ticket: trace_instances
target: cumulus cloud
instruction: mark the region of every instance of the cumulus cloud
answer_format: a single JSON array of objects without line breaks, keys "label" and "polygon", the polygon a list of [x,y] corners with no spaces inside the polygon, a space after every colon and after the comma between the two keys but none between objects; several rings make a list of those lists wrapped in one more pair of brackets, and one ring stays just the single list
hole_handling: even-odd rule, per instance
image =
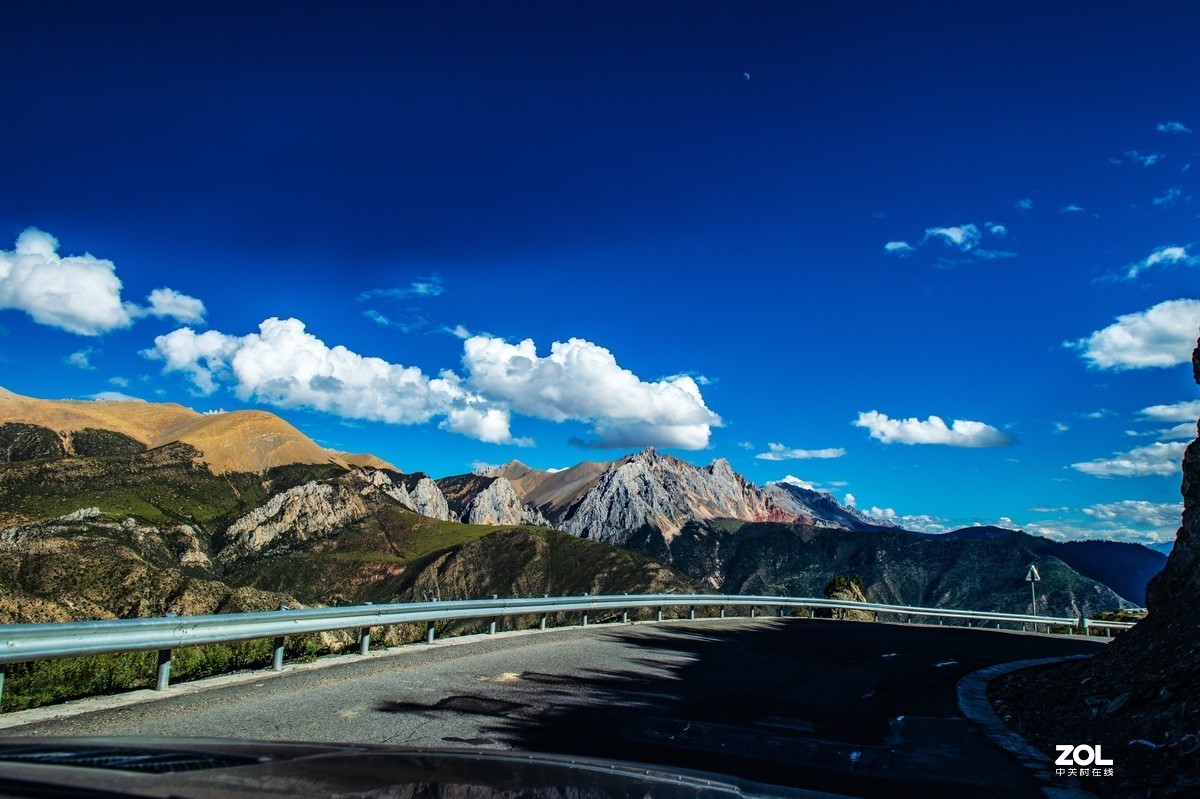
[{"label": "cumulus cloud", "polygon": [[787,448],[783,443],[769,443],[767,452],[757,454],[754,458],[769,461],[777,461],[797,459],[830,459],[842,457],[847,453],[843,448],[802,449]]},{"label": "cumulus cloud", "polygon": [[113,262],[89,255],[61,257],[57,252],[59,243],[51,234],[30,227],[20,234],[12,251],[0,251],[0,309],[22,310],[38,323],[81,335],[94,336],[130,326],[136,318],[148,315],[171,317],[185,323],[194,323],[202,320],[204,309],[200,301],[169,289],[156,289],[148,299],[150,306],[145,308],[121,300],[121,282]]},{"label": "cumulus cloud", "polygon": [[1200,325],[1200,300],[1180,299],[1160,303],[1144,311],[1119,316],[1113,324],[1076,341],[1064,342],[1064,346],[1076,350],[1095,368],[1117,370],[1176,366],[1190,360]]},{"label": "cumulus cloud", "polygon": [[914,247],[906,241],[889,241],[884,246],[884,251],[889,254],[906,255],[914,251]]},{"label": "cumulus cloud", "polygon": [[1172,134],[1184,134],[1191,133],[1192,130],[1179,121],[1170,121],[1169,122],[1159,123],[1156,126],[1156,130],[1161,133]]},{"label": "cumulus cloud", "polygon": [[847,492],[844,496],[843,505],[850,508],[854,508],[856,504],[857,500],[854,494]]},{"label": "cumulus cloud", "polygon": [[891,419],[885,414],[873,410],[868,412],[861,412],[853,425],[867,429],[872,437],[886,444],[899,443],[912,445],[919,444],[937,444],[960,447],[996,447],[1013,445],[1014,439],[992,426],[982,422],[956,419],[948,426],[939,416],[930,416],[925,422],[917,418]]},{"label": "cumulus cloud", "polygon": [[793,485],[804,489],[813,491],[818,490],[816,484],[802,479],[789,474],[777,482]]},{"label": "cumulus cloud", "polygon": [[524,439],[514,439],[508,429],[509,411],[464,388],[458,376],[448,372],[431,379],[419,369],[360,355],[340,346],[330,347],[307,331],[300,320],[271,318],[260,324],[259,332],[237,337],[213,331],[198,334],[188,327],[155,338],[155,346],[143,354],[164,362],[164,372],[183,372],[202,393],[211,394],[220,382],[230,384],[240,400],[260,402],[282,408],[306,408],[330,413],[346,418],[415,425],[442,416],[444,428],[491,443],[530,443]]},{"label": "cumulus cloud", "polygon": [[397,299],[409,299],[441,296],[445,291],[440,276],[435,275],[413,282],[404,287],[382,288],[369,290],[361,292],[358,297],[359,301],[363,301],[374,298]]},{"label": "cumulus cloud", "polygon": [[687,375],[651,382],[643,381],[630,371],[619,366],[611,352],[595,343],[575,338],[552,344],[549,356],[539,356],[534,341],[527,339],[515,344],[490,336],[473,336],[464,342],[463,364],[467,373],[467,384],[476,391],[522,414],[556,422],[575,420],[590,424],[596,439],[579,443],[592,449],[652,445],[698,450],[708,446],[711,428],[722,425],[722,418],[707,408],[695,379]]},{"label": "cumulus cloud", "polygon": [[1074,203],[1072,203],[1061,208],[1059,213],[1066,214],[1083,213],[1086,209]]},{"label": "cumulus cloud", "polygon": [[1101,478],[1147,476],[1175,476],[1179,474],[1181,460],[1187,443],[1180,442],[1156,442],[1105,458],[1072,464],[1072,469]]},{"label": "cumulus cloud", "polygon": [[949,524],[947,519],[929,515],[900,515],[892,508],[883,508],[872,506],[869,510],[861,511],[864,515],[883,523],[894,525],[902,529],[916,532],[933,533],[942,533],[949,532],[953,527]]},{"label": "cumulus cloud", "polygon": [[465,378],[447,370],[432,378],[419,369],[360,355],[341,346],[331,347],[307,331],[300,319],[265,319],[258,332],[242,336],[183,328],[155,339],[155,346],[142,354],[164,363],[163,371],[184,373],[200,393],[211,394],[221,385],[229,385],[240,398],[286,408],[308,408],[348,418],[417,425],[437,418],[441,428],[486,442],[530,446],[533,440],[514,437],[510,430],[511,412],[554,421],[576,420],[589,423],[597,438],[584,444],[591,447],[662,446],[697,449],[708,445],[710,428],[722,424],[719,416],[707,409],[695,380],[687,375],[648,384],[618,365],[610,352],[581,338],[553,344],[549,357],[539,357],[531,340],[513,346],[502,340],[479,335],[464,341]]},{"label": "cumulus cloud", "polygon": [[161,288],[151,291],[147,298],[149,306],[139,310],[137,315],[147,315],[162,318],[170,318],[182,324],[199,324],[203,322],[206,310],[202,301],[169,288]]},{"label": "cumulus cloud", "polygon": [[1145,258],[1126,267],[1122,278],[1127,280],[1133,279],[1146,270],[1159,266],[1193,266],[1200,261],[1200,256],[1189,253],[1187,246],[1172,245],[1158,248]]},{"label": "cumulus cloud", "polygon": [[1023,198],[1016,201],[1014,204],[1017,209],[1023,211],[1027,211],[1032,209],[1034,205],[1033,201],[1028,198]]}]

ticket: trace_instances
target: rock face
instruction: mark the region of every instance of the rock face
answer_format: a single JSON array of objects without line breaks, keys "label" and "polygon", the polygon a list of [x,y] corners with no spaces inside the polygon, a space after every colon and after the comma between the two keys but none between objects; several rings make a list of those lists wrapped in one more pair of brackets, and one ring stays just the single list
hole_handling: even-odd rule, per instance
[{"label": "rock face", "polygon": [[356,479],[380,490],[397,501],[424,516],[444,521],[455,518],[450,510],[445,496],[435,482],[423,474],[406,475],[401,479],[395,480],[383,471],[360,469],[355,472]]},{"label": "rock face", "polygon": [[[1104,754],[1116,762],[1118,779],[1108,787],[1116,796],[1200,796],[1200,687],[1200,552],[1200,442],[1199,438],[1187,448],[1182,465],[1183,518],[1173,550],[1163,571],[1149,585],[1147,600],[1149,615],[1090,661],[1017,673],[993,686],[995,700],[1004,704],[1022,732],[1049,753],[1054,743],[1083,742],[1102,745]],[[1200,384],[1200,341],[1193,355],[1193,373]]]},{"label": "rock face", "polygon": [[481,491],[476,494],[464,508],[460,518],[462,522],[470,524],[497,525],[531,525],[550,527],[550,523],[537,509],[523,503],[508,480],[502,477],[496,477]]},{"label": "rock face", "polygon": [[227,544],[218,555],[218,560],[227,563],[244,556],[256,554],[277,546],[290,546],[330,535],[335,529],[365,518],[369,512],[368,506],[361,493],[341,481],[333,483],[314,481],[295,487],[273,497],[264,504],[234,522],[225,530]]},{"label": "rock face", "polygon": [[727,461],[720,458],[704,469],[699,469],[670,456],[661,455],[651,447],[613,463],[567,515],[562,525],[564,530],[578,536],[619,545],[625,545],[634,533],[647,527],[655,529],[668,541],[689,521],[719,518],[731,518],[752,521],[790,521],[795,519],[730,468]]}]

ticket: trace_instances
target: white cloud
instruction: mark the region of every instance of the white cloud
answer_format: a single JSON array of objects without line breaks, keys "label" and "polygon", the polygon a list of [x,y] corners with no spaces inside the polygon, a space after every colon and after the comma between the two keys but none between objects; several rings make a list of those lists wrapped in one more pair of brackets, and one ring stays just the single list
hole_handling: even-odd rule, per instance
[{"label": "white cloud", "polygon": [[108,378],[109,383],[118,387],[127,388],[130,384],[129,379],[119,376]]},{"label": "white cloud", "polygon": [[1159,433],[1158,437],[1163,440],[1172,441],[1190,441],[1197,437],[1197,422],[1183,422]]},{"label": "white cloud", "polygon": [[844,498],[843,505],[853,508],[856,504],[857,501],[855,496],[851,493],[845,493]]},{"label": "white cloud", "polygon": [[474,390],[522,414],[557,422],[576,420],[591,424],[595,440],[577,443],[596,448],[654,445],[698,450],[708,446],[711,428],[723,424],[720,417],[707,408],[695,379],[687,375],[647,383],[619,365],[610,351],[587,340],[573,338],[565,342],[554,342],[547,357],[538,356],[534,342],[528,338],[515,345],[491,336],[474,336],[464,342],[463,364],[467,372],[467,383]]},{"label": "white cloud", "polygon": [[113,262],[90,255],[60,257],[57,253],[59,242],[51,235],[35,228],[29,228],[20,234],[12,251],[0,251],[0,309],[22,310],[39,323],[80,335],[93,336],[130,326],[136,318],[147,315],[174,316],[177,311],[186,315],[180,321],[200,321],[194,316],[197,306],[202,317],[203,305],[200,301],[169,289],[157,289],[149,296],[150,308],[144,308],[122,301],[120,294],[122,285]]},{"label": "white cloud", "polygon": [[1169,122],[1159,123],[1156,126],[1156,130],[1161,133],[1172,134],[1182,134],[1191,133],[1192,130],[1179,121],[1170,121]]},{"label": "white cloud", "polygon": [[755,445],[749,441],[737,442],[737,446],[743,449],[750,450],[755,449]]},{"label": "white cloud", "polygon": [[979,244],[982,236],[978,227],[972,223],[958,226],[928,228],[925,232],[925,240],[940,239],[948,246],[954,247],[964,252],[968,252]]},{"label": "white cloud", "polygon": [[584,446],[615,447],[655,445],[691,449],[707,447],[711,427],[721,425],[721,418],[706,407],[695,380],[688,375],[649,383],[620,367],[608,350],[578,338],[553,344],[549,357],[539,358],[531,340],[513,346],[499,339],[477,335],[465,341],[463,362],[468,378],[445,370],[435,379],[414,368],[360,355],[340,346],[330,347],[310,333],[299,320],[271,318],[260,324],[259,332],[241,336],[183,328],[157,338],[146,356],[164,362],[164,371],[185,373],[200,392],[211,395],[220,385],[229,385],[240,398],[286,408],[307,408],[335,414],[346,419],[364,419],[399,424],[419,424],[438,418],[442,428],[487,442],[529,446],[531,439],[513,437],[509,428],[511,411],[553,421],[575,420],[590,423],[597,439]]},{"label": "white cloud", "polygon": [[818,490],[815,484],[789,474],[777,482],[793,485],[804,489],[813,491]]},{"label": "white cloud", "polygon": [[149,306],[139,311],[137,315],[148,315],[160,318],[170,318],[182,324],[199,324],[203,323],[206,310],[202,301],[169,288],[161,288],[151,291],[147,298]]},{"label": "white cloud", "polygon": [[1153,165],[1160,161],[1164,156],[1159,153],[1151,153],[1147,154],[1134,150],[1132,151],[1126,151],[1125,155],[1132,160],[1141,163],[1145,168]]},{"label": "white cloud", "polygon": [[987,227],[988,231],[994,235],[1001,237],[1006,236],[1008,232],[1007,228],[1003,225],[996,223],[992,223],[988,222]]},{"label": "white cloud", "polygon": [[307,331],[300,320],[271,318],[261,324],[258,333],[234,337],[211,330],[200,334],[186,327],[155,338],[155,347],[143,354],[165,362],[164,372],[184,372],[201,392],[211,395],[219,383],[229,383],[242,401],[256,401],[284,408],[306,408],[331,413],[341,417],[404,424],[422,423],[442,416],[444,428],[491,443],[528,444],[527,439],[514,439],[508,431],[508,409],[463,388],[460,377],[446,371],[438,378],[427,377],[420,369],[393,364],[376,357],[365,357],[340,346],[330,347]]},{"label": "white cloud", "polygon": [[357,299],[361,301],[377,297],[391,299],[409,299],[441,296],[445,291],[440,276],[434,275],[411,283],[406,287],[385,288],[368,290],[360,293]]},{"label": "white cloud", "polygon": [[1157,266],[1170,266],[1181,265],[1190,267],[1200,262],[1200,256],[1189,254],[1187,246],[1164,246],[1158,248],[1145,258],[1127,266],[1123,279],[1135,279],[1140,273]]},{"label": "white cloud", "polygon": [[64,358],[64,362],[69,365],[84,370],[94,370],[96,367],[91,364],[90,359],[91,355],[95,352],[94,348],[88,347],[70,354]]},{"label": "white cloud", "polygon": [[1076,350],[1096,368],[1117,370],[1174,366],[1189,361],[1200,327],[1200,300],[1179,299],[1160,303],[1145,311],[1119,316],[1115,323],[1086,337],[1073,342],[1064,342],[1064,346]]},{"label": "white cloud", "polygon": [[1139,415],[1155,421],[1170,422],[1193,422],[1200,417],[1200,400],[1190,400],[1167,405],[1158,405],[1146,407],[1139,411]]},{"label": "white cloud", "polygon": [[145,400],[140,398],[114,391],[106,391],[97,393],[88,396],[89,399],[99,402],[145,402]]},{"label": "white cloud", "polygon": [[885,252],[890,254],[907,255],[915,250],[907,241],[889,241],[884,246]]},{"label": "white cloud", "polygon": [[917,418],[891,419],[885,414],[873,410],[868,412],[861,412],[853,425],[867,429],[872,437],[886,444],[896,443],[911,444],[937,444],[960,447],[989,447],[1008,446],[1014,443],[1012,438],[994,427],[982,422],[955,419],[949,427],[939,416],[931,416],[923,422]]},{"label": "white cloud", "polygon": [[1071,428],[1067,424],[1060,422],[1054,422],[1053,427],[1053,433],[1059,434],[1067,432]]},{"label": "white cloud", "polygon": [[509,444],[526,447],[535,445],[531,438],[513,438],[509,429],[509,411],[499,408],[480,408],[468,406],[450,409],[439,426],[456,433],[488,443]]},{"label": "white cloud", "polygon": [[1125,500],[1117,502],[1098,504],[1083,509],[1083,513],[1095,519],[1106,521],[1120,521],[1133,526],[1155,528],[1173,534],[1180,524],[1181,520],[1182,507],[1180,503],[1156,503],[1138,500]]},{"label": "white cloud", "polygon": [[1059,213],[1064,214],[1082,213],[1085,212],[1084,208],[1074,203],[1072,203],[1060,209]]},{"label": "white cloud", "polygon": [[1033,208],[1034,204],[1032,200],[1028,198],[1023,198],[1016,201],[1014,205],[1018,210],[1025,211],[1031,210]]},{"label": "white cloud", "polygon": [[1155,442],[1123,453],[1119,453],[1109,458],[1071,464],[1072,469],[1101,478],[1143,476],[1170,476],[1179,474],[1182,456],[1187,445],[1183,442]]},{"label": "white cloud", "polygon": [[768,452],[756,454],[755,459],[778,461],[796,459],[830,459],[842,457],[847,453],[843,448],[828,448],[812,450],[808,449],[791,449],[780,443],[768,443]]},{"label": "white cloud", "polygon": [[868,510],[862,511],[864,515],[882,522],[893,524],[902,529],[916,532],[933,533],[944,533],[952,529],[947,520],[940,517],[928,515],[901,515],[891,508],[881,508],[873,506]]},{"label": "white cloud", "polygon": [[1182,189],[1179,187],[1171,187],[1162,195],[1152,199],[1152,204],[1158,206],[1170,206],[1175,204],[1182,196]]},{"label": "white cloud", "polygon": [[471,337],[470,331],[462,325],[458,324],[451,328],[447,326],[443,326],[441,330],[460,339],[465,340]]}]

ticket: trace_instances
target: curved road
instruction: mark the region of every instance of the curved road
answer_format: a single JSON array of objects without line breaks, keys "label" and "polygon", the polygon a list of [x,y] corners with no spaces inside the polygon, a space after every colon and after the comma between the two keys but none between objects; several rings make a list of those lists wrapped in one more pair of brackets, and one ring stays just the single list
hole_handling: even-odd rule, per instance
[{"label": "curved road", "polygon": [[762,619],[641,624],[565,629],[549,633],[473,637],[470,641],[406,647],[320,669],[300,668],[203,691],[163,695],[153,701],[2,729],[2,736],[85,735],[190,736],[525,749],[653,762],[728,773],[758,781],[865,796],[984,797],[1042,796],[1031,775],[958,713],[955,686],[962,676],[995,663],[1097,652],[1102,642],[971,629],[796,619]]}]

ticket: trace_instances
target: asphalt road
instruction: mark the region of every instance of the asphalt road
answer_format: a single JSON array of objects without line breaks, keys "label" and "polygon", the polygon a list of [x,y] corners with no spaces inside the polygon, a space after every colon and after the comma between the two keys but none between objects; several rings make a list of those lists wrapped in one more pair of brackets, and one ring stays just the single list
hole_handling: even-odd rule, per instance
[{"label": "asphalt road", "polygon": [[1094,652],[1104,645],[1094,641],[965,629],[796,619],[759,619],[579,628],[540,635],[484,637],[456,646],[406,646],[398,654],[281,675],[227,687],[1,730],[0,736],[90,735],[185,736],[524,749],[659,763],[733,774],[756,781],[867,796],[982,797],[1042,796],[1034,778],[957,711],[956,682],[966,674],[996,663]]}]

